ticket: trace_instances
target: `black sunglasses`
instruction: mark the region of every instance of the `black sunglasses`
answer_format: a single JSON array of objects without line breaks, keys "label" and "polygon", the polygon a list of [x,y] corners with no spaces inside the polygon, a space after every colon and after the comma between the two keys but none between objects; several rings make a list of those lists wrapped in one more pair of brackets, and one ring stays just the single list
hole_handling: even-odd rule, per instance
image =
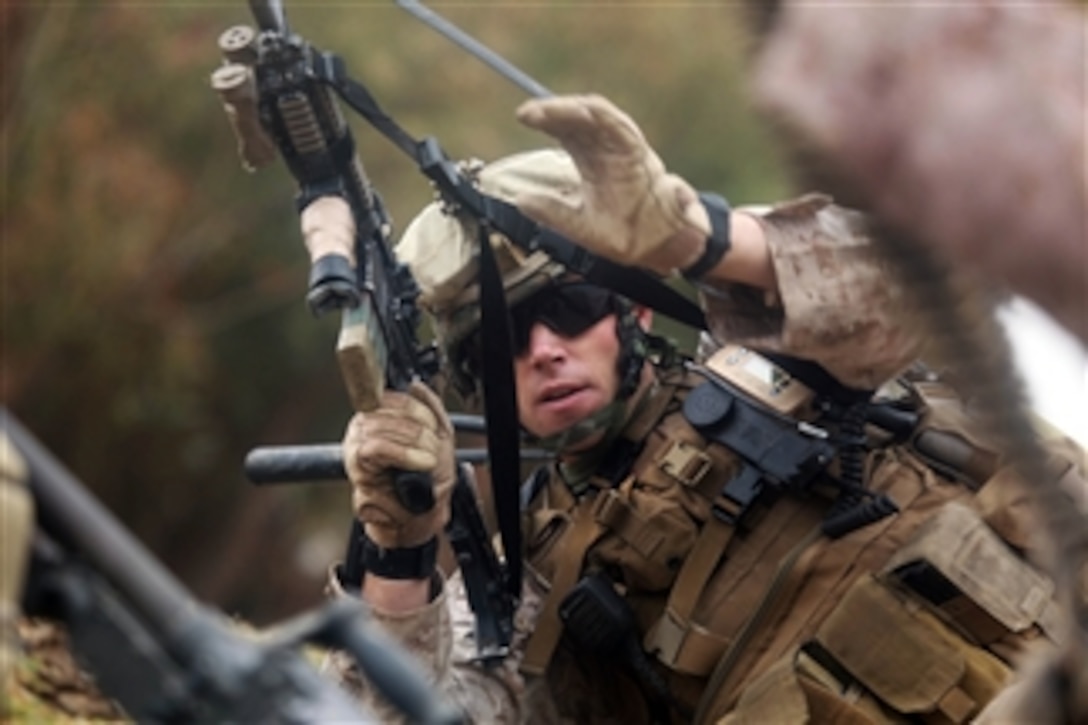
[{"label": "black sunglasses", "polygon": [[[528,350],[531,332],[538,322],[564,338],[573,338],[582,334],[609,315],[620,311],[615,295],[611,290],[585,282],[567,282],[547,287],[513,306],[509,312],[514,357],[520,357]],[[480,370],[481,351],[480,336],[478,332],[465,341],[465,352],[467,360],[476,371]]]},{"label": "black sunglasses", "polygon": [[538,322],[564,338],[577,337],[609,315],[617,311],[614,294],[608,289],[585,282],[571,282],[545,288],[510,309],[510,316],[514,355],[521,356],[528,349],[531,331]]}]

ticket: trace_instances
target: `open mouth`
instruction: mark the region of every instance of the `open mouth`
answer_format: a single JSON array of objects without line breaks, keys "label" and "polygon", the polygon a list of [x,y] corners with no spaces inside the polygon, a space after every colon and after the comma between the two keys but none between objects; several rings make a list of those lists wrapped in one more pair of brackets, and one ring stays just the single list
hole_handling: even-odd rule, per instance
[{"label": "open mouth", "polygon": [[561,385],[552,387],[545,390],[538,400],[543,403],[551,403],[563,400],[572,396],[587,388],[583,385]]}]

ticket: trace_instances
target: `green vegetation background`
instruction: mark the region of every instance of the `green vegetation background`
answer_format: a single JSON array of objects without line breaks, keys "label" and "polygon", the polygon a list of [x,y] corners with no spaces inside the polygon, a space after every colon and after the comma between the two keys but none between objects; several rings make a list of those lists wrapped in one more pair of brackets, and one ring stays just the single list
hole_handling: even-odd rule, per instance
[{"label": "green vegetation background", "polygon": [[[262,624],[320,601],[324,567],[339,555],[347,526],[348,489],[341,484],[255,488],[242,475],[242,460],[254,445],[336,441],[350,412],[333,356],[337,319],[313,319],[303,303],[308,268],[293,209],[293,184],[282,164],[249,175],[238,164],[233,135],[207,78],[219,62],[216,37],[231,25],[251,22],[245,2],[2,2],[2,184],[0,188],[2,401],[201,598]],[[741,10],[732,3],[650,2],[434,3],[433,8],[557,92],[601,92],[632,113],[673,170],[737,203],[770,201],[790,193],[773,138],[745,102],[744,77],[750,44]],[[355,76],[413,136],[436,135],[451,156],[489,159],[546,142],[512,118],[524,93],[390,2],[288,2],[289,24],[315,45],[342,55]],[[354,126],[361,157],[401,230],[432,191],[407,158],[359,121]]]}]

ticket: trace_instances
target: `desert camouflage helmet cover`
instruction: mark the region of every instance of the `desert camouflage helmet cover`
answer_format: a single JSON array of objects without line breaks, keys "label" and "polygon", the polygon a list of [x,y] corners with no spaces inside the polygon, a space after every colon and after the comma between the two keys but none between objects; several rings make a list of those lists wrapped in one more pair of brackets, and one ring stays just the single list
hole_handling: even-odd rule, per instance
[{"label": "desert camouflage helmet cover", "polygon": [[[408,265],[421,289],[419,304],[434,317],[434,333],[439,343],[449,351],[479,326],[480,314],[478,303],[478,226],[475,219],[449,211],[440,201],[428,205],[410,222],[395,250],[398,259]],[[488,164],[465,167],[482,192],[506,201],[513,201],[518,194],[529,192],[569,197],[576,193],[580,177],[567,153],[553,149],[546,149],[515,154]],[[514,304],[564,273],[564,268],[542,252],[527,253],[515,246],[503,235],[494,232],[490,240],[502,275],[508,303]]]}]

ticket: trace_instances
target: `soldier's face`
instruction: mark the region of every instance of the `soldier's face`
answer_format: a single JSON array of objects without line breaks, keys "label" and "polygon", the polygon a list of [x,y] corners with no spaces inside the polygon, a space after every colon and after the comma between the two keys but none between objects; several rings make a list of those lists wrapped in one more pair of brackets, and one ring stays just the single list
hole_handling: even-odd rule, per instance
[{"label": "soldier's face", "polygon": [[609,314],[578,336],[567,338],[540,322],[532,326],[525,352],[515,359],[515,372],[519,418],[523,427],[536,436],[545,437],[561,432],[598,411],[613,400],[618,389],[617,361],[620,349],[616,333],[616,315]]},{"label": "soldier's face", "polygon": [[[547,291],[512,310],[515,350],[515,372],[519,418],[523,427],[535,436],[548,437],[564,430],[593,414],[613,401],[619,387],[617,367],[620,345],[616,332],[616,303],[610,292],[584,283],[575,283]],[[649,310],[643,314],[649,319]]]}]

